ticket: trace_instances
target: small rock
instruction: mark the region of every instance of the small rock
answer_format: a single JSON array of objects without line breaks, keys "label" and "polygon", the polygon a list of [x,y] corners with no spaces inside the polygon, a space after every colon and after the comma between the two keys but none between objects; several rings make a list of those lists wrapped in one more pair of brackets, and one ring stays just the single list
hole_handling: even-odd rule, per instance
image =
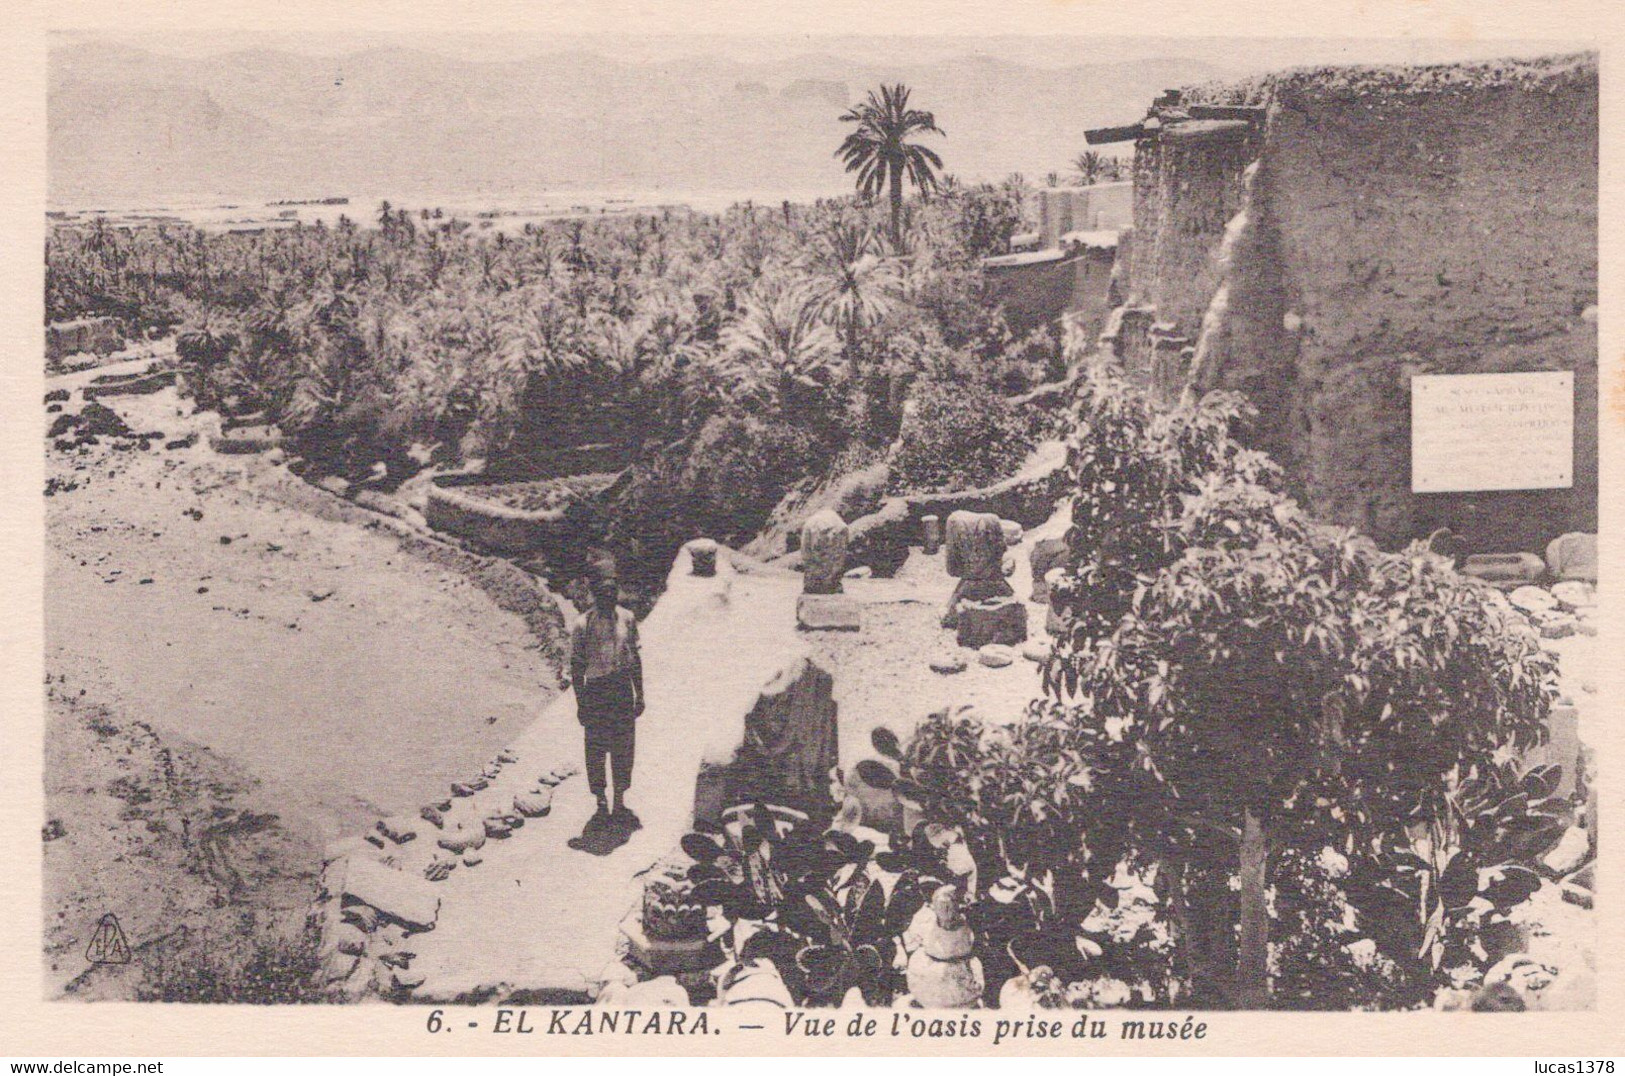
[{"label": "small rock", "polygon": [[464,854],[462,861],[463,865],[467,867],[473,867],[478,865],[483,862],[483,857],[476,854]]},{"label": "small rock", "polygon": [[336,948],[339,953],[354,956],[361,956],[366,950],[367,937],[366,933],[350,923],[341,923],[335,932]]},{"label": "small rock", "polygon": [[1577,634],[1580,629],[1579,622],[1571,615],[1554,611],[1538,615],[1534,618],[1542,638],[1552,640],[1567,638]]},{"label": "small rock", "polygon": [[866,579],[871,577],[873,573],[872,567],[868,565],[861,565],[851,569],[844,573],[844,578],[851,579]]},{"label": "small rock", "polygon": [[1052,652],[1052,644],[1044,640],[1031,640],[1022,647],[1021,653],[1024,658],[1030,661],[1041,664],[1045,663],[1050,659]]},{"label": "small rock", "polygon": [[1566,580],[1554,584],[1550,590],[1550,594],[1564,610],[1571,612],[1580,609],[1588,609],[1596,605],[1596,592],[1593,584],[1580,580]]},{"label": "small rock", "polygon": [[528,818],[541,817],[550,813],[552,794],[551,788],[543,787],[514,797],[514,809],[519,815]]},{"label": "small rock", "polygon": [[511,833],[511,827],[500,817],[484,818],[483,827],[486,836],[494,838],[507,838]]},{"label": "small rock", "polygon": [[397,990],[408,991],[418,988],[425,982],[426,978],[424,972],[403,968],[396,968],[391,970],[391,982]]},{"label": "small rock", "polygon": [[444,881],[455,868],[456,864],[455,860],[436,859],[427,866],[424,873],[427,880],[433,882]]},{"label": "small rock", "polygon": [[47,842],[59,839],[66,834],[65,824],[59,819],[54,818],[49,820],[42,829],[42,841]]},{"label": "small rock", "polygon": [[400,819],[388,819],[377,822],[376,829],[389,840],[397,844],[403,844],[415,839],[417,835],[415,829],[410,822]]},{"label": "small rock", "polygon": [[963,672],[967,667],[967,662],[962,655],[956,653],[942,655],[931,659],[929,666],[932,671],[945,675],[950,675]]},{"label": "small rock", "polygon": [[335,951],[328,954],[321,963],[320,974],[324,985],[328,986],[345,981],[353,974],[359,963],[359,957]]},{"label": "small rock", "polygon": [[687,546],[689,554],[692,574],[701,577],[710,577],[716,574],[718,546],[714,539],[700,538],[689,542]]},{"label": "small rock", "polygon": [[1012,647],[1001,644],[988,644],[978,649],[978,660],[982,665],[992,668],[999,668],[1006,667],[1012,664],[1015,658],[1015,652]]},{"label": "small rock", "polygon": [[1021,524],[1011,520],[1001,519],[999,523],[1003,536],[1006,545],[1012,547],[1020,544],[1024,536],[1024,529]]},{"label": "small rock", "polygon": [[1540,613],[1556,610],[1559,601],[1549,592],[1539,587],[1525,585],[1513,589],[1508,596],[1508,600],[1516,607],[1528,613]]},{"label": "small rock", "polygon": [[395,921],[413,931],[432,929],[438,916],[439,899],[423,888],[421,877],[364,859],[350,863],[344,882],[345,896],[378,909],[381,917]]},{"label": "small rock", "polygon": [[1571,873],[1583,865],[1589,855],[1590,845],[1588,834],[1582,827],[1571,826],[1564,833],[1555,847],[1542,858],[1542,863],[1556,874],[1562,875]]},{"label": "small rock", "polygon": [[438,829],[444,829],[444,819],[442,814],[432,806],[427,806],[421,809],[420,815],[423,819],[433,825]]},{"label": "small rock", "polygon": [[361,904],[355,904],[344,909],[341,917],[342,921],[353,925],[365,932],[369,933],[376,929],[378,922],[378,911],[369,905]]},{"label": "small rock", "polygon": [[1560,886],[1562,900],[1585,909],[1592,909],[1594,902],[1594,896],[1592,891],[1584,886],[1578,885],[1571,881],[1563,881]]}]

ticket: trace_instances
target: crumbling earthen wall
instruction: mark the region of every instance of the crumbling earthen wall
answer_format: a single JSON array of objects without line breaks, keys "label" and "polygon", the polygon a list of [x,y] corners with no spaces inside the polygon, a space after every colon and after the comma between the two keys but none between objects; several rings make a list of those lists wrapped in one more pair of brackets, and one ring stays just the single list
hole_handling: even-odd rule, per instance
[{"label": "crumbling earthen wall", "polygon": [[[1268,104],[1260,135],[1224,140],[1171,136],[1181,124],[1146,133],[1137,145],[1135,242],[1129,268],[1129,304],[1155,308],[1145,319],[1172,326],[1193,340],[1187,375],[1191,389],[1230,388],[1246,391],[1263,412],[1257,439],[1280,457],[1317,516],[1362,528],[1390,546],[1448,524],[1478,549],[1538,549],[1564,530],[1596,530],[1598,82],[1594,56],[1422,68],[1307,70],[1234,86],[1205,88],[1185,98],[1226,105]],[[1568,370],[1575,372],[1575,481],[1572,490],[1416,495],[1410,491],[1410,379],[1413,375]],[[1145,372],[1152,355],[1129,340],[1124,359]]]}]

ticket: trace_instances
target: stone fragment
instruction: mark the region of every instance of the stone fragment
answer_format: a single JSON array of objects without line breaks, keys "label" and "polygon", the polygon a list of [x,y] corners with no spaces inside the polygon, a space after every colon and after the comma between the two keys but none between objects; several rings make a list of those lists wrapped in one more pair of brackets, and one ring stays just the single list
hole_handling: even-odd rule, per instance
[{"label": "stone fragment", "polygon": [[958,645],[970,649],[978,649],[991,643],[1016,646],[1027,639],[1027,607],[1013,596],[961,602],[956,621]]},{"label": "stone fragment", "polygon": [[716,573],[717,567],[718,545],[713,539],[701,538],[687,543],[692,575],[703,577],[713,577]]},{"label": "stone fragment", "polygon": [[849,532],[848,526],[837,513],[830,509],[823,509],[809,517],[803,524],[801,531],[801,546],[803,570],[803,593],[808,594],[835,594],[841,591],[841,580],[845,570]]},{"label": "stone fragment", "polygon": [[432,930],[438,916],[439,898],[423,887],[421,878],[364,858],[351,863],[344,883],[344,899],[370,905],[379,912],[381,918],[395,921],[412,930]]},{"label": "stone fragment", "polygon": [[455,855],[459,855],[466,851],[483,847],[486,839],[483,829],[477,830],[467,830],[460,825],[454,830],[436,841],[438,846]]},{"label": "stone fragment", "polygon": [[796,614],[798,628],[805,631],[857,631],[861,629],[861,606],[850,598],[842,594],[826,594],[804,593],[798,597]]},{"label": "stone fragment", "polygon": [[507,838],[511,833],[512,828],[505,819],[499,816],[484,819],[483,824],[484,831],[487,837],[496,838]]},{"label": "stone fragment", "polygon": [[929,661],[929,666],[932,671],[945,675],[951,675],[963,672],[967,667],[967,662],[964,656],[958,653],[948,653],[934,657]]},{"label": "stone fragment", "polygon": [[731,744],[717,742],[708,751],[695,782],[694,819],[701,824],[720,824],[725,811],[737,804],[759,802],[795,807],[829,802],[829,773],[838,763],[838,728],[833,676],[806,653],[789,659],[763,685],[744,718],[739,739]]},{"label": "stone fragment", "polygon": [[873,574],[873,569],[868,565],[860,565],[851,569],[844,573],[844,578],[857,580],[870,578]]},{"label": "stone fragment", "polygon": [[1590,854],[1590,843],[1588,833],[1580,826],[1571,826],[1564,833],[1556,845],[1542,859],[1542,863],[1557,875],[1564,875],[1574,872],[1586,862]]},{"label": "stone fragment", "polygon": [[425,806],[420,813],[420,817],[438,829],[444,829],[444,816],[433,806]]},{"label": "stone fragment", "polygon": [[376,826],[378,832],[390,841],[396,844],[404,844],[416,839],[417,833],[414,825],[405,819],[399,818],[390,818],[378,822]]},{"label": "stone fragment", "polygon": [[378,910],[366,904],[354,904],[343,909],[341,916],[341,921],[348,923],[365,932],[371,933],[378,926],[379,916]]},{"label": "stone fragment", "polygon": [[334,946],[339,953],[354,956],[360,956],[365,952],[367,943],[367,934],[351,923],[342,923],[335,929],[333,938]]},{"label": "stone fragment", "polygon": [[427,866],[424,872],[426,879],[432,882],[443,881],[451,874],[456,865],[456,860],[436,859]]},{"label": "stone fragment", "polygon": [[1545,562],[1538,556],[1528,553],[1507,554],[1477,554],[1468,556],[1459,570],[1462,575],[1468,576],[1507,590],[1537,582],[1546,568]]},{"label": "stone fragment", "polygon": [[1052,652],[1052,644],[1044,640],[1036,639],[1028,642],[1021,648],[1021,656],[1027,660],[1040,664],[1044,664],[1050,659]]},{"label": "stone fragment", "polygon": [[521,817],[532,818],[545,816],[551,811],[552,788],[540,788],[535,790],[517,795],[514,799],[514,809]]},{"label": "stone fragment", "polygon": [[426,975],[421,971],[405,968],[395,968],[391,970],[390,978],[395,989],[402,991],[410,991],[422,986],[426,979]]},{"label": "stone fragment", "polygon": [[1542,613],[1555,610],[1558,604],[1557,599],[1549,592],[1537,586],[1521,586],[1512,590],[1507,599],[1516,607],[1527,613]]},{"label": "stone fragment", "polygon": [[1580,632],[1580,623],[1571,614],[1555,612],[1540,615],[1537,619],[1537,626],[1543,639],[1556,640],[1572,637]]},{"label": "stone fragment", "polygon": [[330,986],[345,981],[354,973],[359,963],[359,957],[336,950],[323,957],[320,967],[320,973],[324,986]]},{"label": "stone fragment", "polygon": [[984,986],[980,961],[974,957],[974,936],[958,907],[955,886],[941,886],[927,905],[919,909],[903,935],[903,946],[909,954],[906,970],[907,989],[917,1005],[930,1009],[971,1007],[980,1001]]},{"label": "stone fragment", "polygon": [[927,555],[934,555],[940,550],[943,540],[942,522],[937,515],[925,515],[921,518],[922,540],[922,551]]},{"label": "stone fragment", "polygon": [[1546,564],[1554,577],[1561,581],[1575,580],[1596,583],[1598,576],[1598,562],[1597,535],[1588,533],[1572,532],[1561,536],[1549,543],[1546,552]]},{"label": "stone fragment", "polygon": [[462,859],[463,865],[467,867],[473,867],[483,863],[483,857],[477,854],[471,853],[465,853]]},{"label": "stone fragment", "polygon": [[958,509],[948,517],[946,528],[948,574],[963,580],[987,580],[1002,578],[1002,563],[1006,545],[1000,518],[990,513],[975,513]]},{"label": "stone fragment", "polygon": [[1049,583],[1048,572],[1061,568],[1068,554],[1068,547],[1064,539],[1052,538],[1035,542],[1030,553],[1030,563],[1033,585],[1031,600],[1040,603],[1049,603]]},{"label": "stone fragment", "polygon": [[1011,520],[1001,519],[1000,524],[1006,546],[1011,547],[1019,545],[1023,539],[1025,531],[1021,524]]},{"label": "stone fragment", "polygon": [[1580,580],[1565,580],[1552,585],[1550,592],[1561,608],[1570,611],[1589,609],[1596,605],[1596,592],[1594,584]]},{"label": "stone fragment", "polygon": [[993,643],[981,647],[978,651],[978,660],[980,664],[992,668],[1001,668],[1010,666],[1014,661],[1016,655],[1014,649],[1010,646]]}]

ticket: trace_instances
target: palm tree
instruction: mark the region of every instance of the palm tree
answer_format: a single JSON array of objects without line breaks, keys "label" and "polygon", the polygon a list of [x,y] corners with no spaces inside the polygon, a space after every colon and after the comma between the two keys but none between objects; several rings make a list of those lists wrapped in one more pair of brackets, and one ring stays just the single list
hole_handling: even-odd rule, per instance
[{"label": "palm tree", "polygon": [[1073,167],[1081,175],[1084,185],[1094,185],[1107,171],[1108,163],[1107,158],[1097,151],[1089,150],[1078,155],[1073,162]]},{"label": "palm tree", "polygon": [[854,366],[861,352],[864,333],[893,310],[902,293],[903,277],[896,260],[881,256],[879,238],[863,222],[838,217],[821,228],[808,255],[802,259],[802,265],[811,275],[807,309],[837,332],[847,361]]},{"label": "palm tree", "polygon": [[943,168],[941,158],[929,148],[909,140],[911,136],[928,133],[944,134],[930,112],[908,108],[910,89],[901,83],[869,92],[866,101],[839,117],[842,122],[857,124],[836,151],[849,173],[857,172],[856,185],[861,197],[873,200],[884,190],[889,192],[891,241],[895,247],[900,247],[904,177],[922,192],[934,191],[937,185],[936,170]]}]

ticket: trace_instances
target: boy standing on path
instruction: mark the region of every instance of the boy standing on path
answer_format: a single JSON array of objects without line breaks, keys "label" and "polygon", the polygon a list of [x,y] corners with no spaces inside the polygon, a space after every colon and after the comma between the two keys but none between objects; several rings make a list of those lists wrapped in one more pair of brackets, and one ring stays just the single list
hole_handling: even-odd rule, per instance
[{"label": "boy standing on path", "polygon": [[[639,827],[640,821],[625,805],[625,795],[631,783],[635,744],[636,722],[645,706],[638,634],[634,614],[618,605],[618,579],[613,561],[603,560],[592,563],[588,576],[592,604],[570,630],[570,678],[585,739],[585,763],[590,788],[597,801],[597,811],[588,825],[589,831],[613,819],[630,831]],[[613,788],[615,804],[612,813],[606,788]],[[611,779],[606,782],[606,767]]]}]

